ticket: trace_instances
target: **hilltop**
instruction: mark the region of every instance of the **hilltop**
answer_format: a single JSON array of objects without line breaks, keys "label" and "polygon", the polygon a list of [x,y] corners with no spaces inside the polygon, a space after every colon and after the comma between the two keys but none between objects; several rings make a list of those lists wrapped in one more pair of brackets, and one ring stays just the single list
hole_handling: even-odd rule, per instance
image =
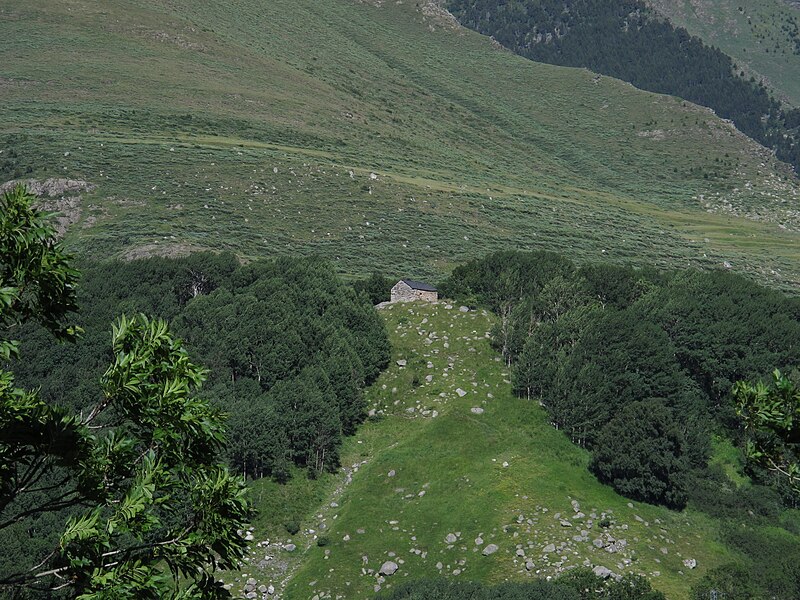
[{"label": "hilltop", "polygon": [[800,284],[798,182],[787,167],[710,112],[674,98],[641,92],[626,84],[582,70],[534,64],[496,47],[489,39],[460,28],[434,3],[289,0],[240,0],[233,9],[213,2],[108,1],[101,7],[78,1],[59,3],[36,1],[0,5],[0,50],[7,59],[0,71],[0,179],[66,180],[74,192],[49,198],[54,209],[69,209],[68,243],[78,252],[93,257],[175,255],[201,249],[232,250],[245,259],[284,253],[326,255],[344,273],[364,273],[376,269],[424,277],[441,276],[454,262],[502,248],[549,248],[577,258],[667,266],[731,267],[788,289]]}]

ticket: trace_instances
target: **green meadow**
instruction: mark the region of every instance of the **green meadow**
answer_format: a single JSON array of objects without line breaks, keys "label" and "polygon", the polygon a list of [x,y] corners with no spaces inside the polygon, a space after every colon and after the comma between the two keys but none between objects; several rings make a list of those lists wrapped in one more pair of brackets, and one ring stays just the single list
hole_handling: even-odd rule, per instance
[{"label": "green meadow", "polygon": [[91,185],[77,200],[50,199],[48,207],[68,213],[67,243],[78,253],[92,257],[174,255],[205,249],[234,251],[244,259],[281,254],[324,254],[346,275],[380,271],[436,279],[457,262],[502,248],[551,249],[581,260],[733,269],[790,290],[799,284],[797,179],[763,149],[706,110],[673,98],[641,92],[626,84],[582,70],[535,64],[494,47],[489,39],[457,27],[431,3],[359,2],[348,0],[241,0],[231,3],[144,0],[0,2],[0,180],[65,178]]}]

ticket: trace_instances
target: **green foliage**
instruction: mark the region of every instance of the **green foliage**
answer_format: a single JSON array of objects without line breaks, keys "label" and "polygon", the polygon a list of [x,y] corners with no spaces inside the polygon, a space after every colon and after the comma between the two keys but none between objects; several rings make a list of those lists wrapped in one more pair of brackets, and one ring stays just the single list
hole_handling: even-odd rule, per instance
[{"label": "green foliage", "polygon": [[389,301],[391,289],[396,282],[384,276],[380,272],[375,272],[369,278],[360,280],[353,282],[352,286],[357,293],[366,293],[373,305]]},{"label": "green foliage", "polygon": [[[19,184],[0,198],[0,301],[0,326],[6,330],[17,327],[28,321],[37,321],[57,338],[63,340],[74,339],[80,331],[66,324],[67,315],[77,309],[75,284],[79,273],[70,265],[71,258],[56,239],[45,215],[31,206],[32,198]],[[0,359],[7,359],[18,354],[17,344],[12,340],[1,340],[0,345]]]},{"label": "green foliage", "polygon": [[777,600],[791,600],[798,597],[800,590],[800,549],[794,537],[777,528],[755,528],[746,523],[733,523],[728,526],[724,536],[727,543],[740,552],[744,559],[744,569],[728,566],[708,574],[712,584],[722,589],[738,587],[743,590],[750,590],[755,598],[773,598]]},{"label": "green foliage", "polygon": [[665,600],[664,594],[658,591],[653,590],[648,580],[640,575],[627,575],[619,579],[611,578],[602,579],[596,576],[589,569],[578,568],[566,572],[557,579],[557,583],[563,584],[577,591],[581,600],[591,600],[595,598],[613,600]]},{"label": "green foliage", "polygon": [[783,507],[780,494],[773,488],[761,485],[754,485],[738,488],[718,465],[709,465],[709,467],[698,472],[690,477],[687,489],[689,505],[717,518],[747,520],[753,522],[774,523],[780,516]]},{"label": "green foliage", "polygon": [[740,381],[735,384],[732,392],[736,405],[737,415],[741,418],[749,438],[746,445],[746,453],[749,458],[767,469],[784,476],[795,492],[800,492],[800,458],[797,445],[800,441],[800,389],[797,384],[776,369],[770,386],[760,381],[753,384],[746,381]]},{"label": "green foliage", "polygon": [[727,600],[751,600],[758,596],[758,591],[752,583],[750,571],[738,564],[732,563],[710,570],[701,581],[693,586],[691,592],[691,600],[712,600],[716,598],[723,598]]},{"label": "green foliage", "polygon": [[686,505],[686,493],[689,465],[685,455],[685,441],[677,423],[669,410],[661,402],[652,400],[626,404],[601,430],[596,443],[590,468],[601,481],[613,485],[616,490],[630,498],[680,509]]},{"label": "green foliage", "polygon": [[424,580],[403,584],[391,592],[380,594],[377,598],[384,600],[595,600],[665,600],[664,594],[653,590],[647,580],[640,576],[627,576],[619,580],[598,578],[589,569],[572,569],[553,581],[538,580],[522,583],[506,583],[494,585],[488,585],[478,582],[455,581],[443,579]]},{"label": "green foliage", "polygon": [[[119,318],[112,337],[113,362],[102,378],[102,398],[81,414],[46,402],[36,393],[16,387],[12,373],[0,370],[0,534],[38,536],[34,523],[45,514],[55,518],[45,522],[61,534],[58,539],[36,544],[0,571],[0,589],[66,589],[82,598],[224,597],[229,595],[214,578],[215,570],[233,567],[243,555],[245,541],[238,533],[249,513],[244,484],[215,462],[224,442],[223,418],[208,403],[194,396],[207,372],[193,364],[180,342],[173,338],[165,322],[140,316]],[[73,339],[75,330],[65,325],[65,318],[76,308],[74,283],[78,275],[54,239],[54,232],[29,205],[33,199],[18,188],[2,205],[0,244],[3,248],[0,288],[11,290],[1,308],[5,336],[17,325],[36,319],[60,338]]]},{"label": "green foliage", "polygon": [[294,521],[290,521],[285,524],[285,528],[287,532],[291,535],[293,535],[297,534],[300,529],[299,525],[295,522]]},{"label": "green foliage", "polygon": [[531,583],[506,583],[493,586],[485,585],[479,582],[461,582],[442,579],[423,580],[402,585],[390,592],[376,596],[381,600],[580,600],[578,593],[570,588],[555,582],[538,581]]}]

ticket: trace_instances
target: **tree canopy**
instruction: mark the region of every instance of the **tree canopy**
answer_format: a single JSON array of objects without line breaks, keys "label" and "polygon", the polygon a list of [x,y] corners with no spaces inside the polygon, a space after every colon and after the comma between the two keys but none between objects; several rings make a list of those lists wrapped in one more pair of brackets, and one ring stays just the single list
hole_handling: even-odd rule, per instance
[{"label": "tree canopy", "polygon": [[[207,371],[193,364],[181,342],[173,337],[164,321],[140,316],[122,317],[114,325],[111,343],[113,359],[100,381],[100,393],[89,401],[81,412],[45,400],[39,392],[17,387],[13,373],[4,366],[0,375],[0,535],[16,542],[21,554],[0,565],[0,589],[59,590],[83,598],[213,598],[229,596],[215,576],[216,569],[234,567],[246,544],[240,533],[249,513],[243,480],[230,475],[217,459],[225,440],[224,418],[219,411],[196,395]],[[4,196],[0,205],[0,308],[3,356],[8,359],[19,355],[20,343],[11,337],[21,326],[34,320],[61,339],[75,339],[79,331],[67,324],[76,307],[77,272],[43,216],[31,204],[33,199],[20,186]]]}]

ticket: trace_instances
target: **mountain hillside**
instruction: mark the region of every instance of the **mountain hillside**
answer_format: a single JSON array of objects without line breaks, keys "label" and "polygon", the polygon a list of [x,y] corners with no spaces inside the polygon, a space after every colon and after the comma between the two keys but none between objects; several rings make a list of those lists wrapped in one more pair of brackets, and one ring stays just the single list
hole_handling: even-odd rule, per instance
[{"label": "mountain hillside", "polygon": [[648,4],[675,24],[685,28],[711,45],[716,46],[735,59],[738,66],[748,74],[766,82],[778,97],[794,106],[800,106],[800,3],[782,0],[753,0],[746,2],[731,0],[647,0]]},{"label": "mountain hillside", "polygon": [[239,0],[235,4],[196,0],[110,0],[100,5],[82,0],[12,2],[0,1],[0,180],[35,180],[49,208],[60,210],[70,245],[91,256],[175,255],[199,249],[229,249],[246,258],[278,253],[325,254],[344,272],[387,271],[426,278],[441,274],[454,262],[506,247],[553,249],[575,257],[665,265],[729,266],[790,289],[800,285],[798,183],[787,167],[710,112],[674,98],[641,92],[626,84],[581,70],[535,64],[495,47],[489,39],[459,28],[436,3],[357,2],[350,0]]}]

